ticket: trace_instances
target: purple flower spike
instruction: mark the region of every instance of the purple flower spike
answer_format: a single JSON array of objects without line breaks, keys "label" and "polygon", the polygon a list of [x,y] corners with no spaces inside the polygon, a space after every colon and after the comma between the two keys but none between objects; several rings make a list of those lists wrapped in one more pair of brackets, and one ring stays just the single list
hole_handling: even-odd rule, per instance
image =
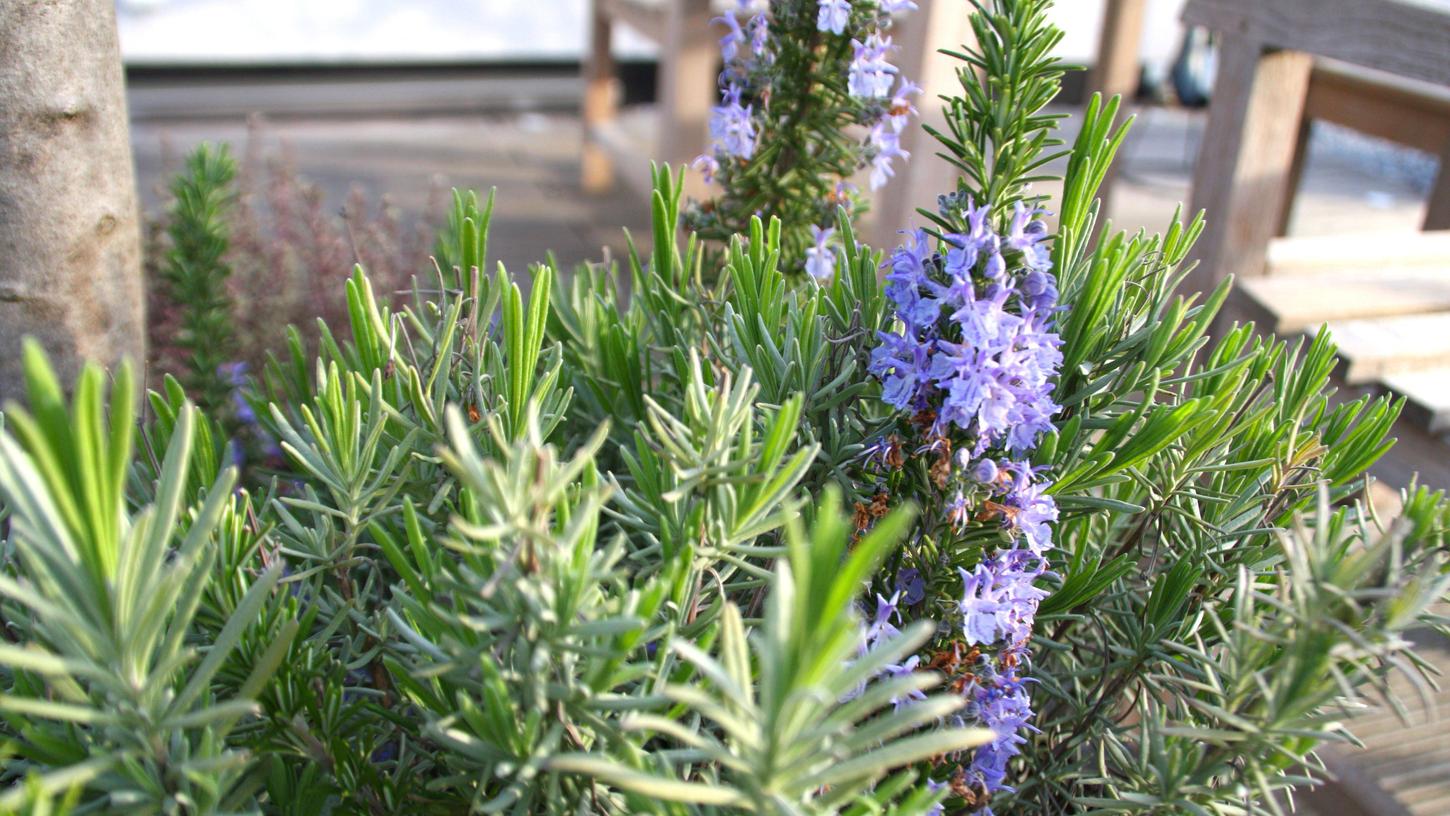
[{"label": "purple flower spike", "polygon": [[849,67],[848,90],[852,96],[863,99],[883,99],[888,97],[898,69],[887,61],[886,56],[891,49],[890,37],[883,37],[878,33],[871,33],[864,43],[853,39],[854,57]]},{"label": "purple flower spike", "polygon": [[723,103],[713,109],[710,124],[710,131],[718,153],[728,156],[749,159],[755,152],[757,135],[751,116],[753,107],[740,105],[741,90],[738,86],[732,85],[727,90]]},{"label": "purple flower spike", "polygon": [[834,276],[836,260],[835,252],[828,244],[835,232],[834,228],[823,228],[811,225],[814,245],[806,249],[807,258],[805,264],[806,271],[816,280],[824,282],[828,281]]},{"label": "purple flower spike", "polygon": [[909,158],[909,152],[901,149],[899,132],[891,127],[885,121],[875,125],[868,134],[867,146],[871,159],[872,170],[869,187],[873,190],[878,189],[886,184],[895,173],[892,160],[899,157],[905,160]]},{"label": "purple flower spike", "polygon": [[[1030,665],[1034,618],[1047,592],[1036,584],[1046,573],[1058,508],[1028,457],[1060,408],[1051,398],[1062,358],[1060,337],[1052,330],[1060,296],[1051,269],[1048,230],[1038,210],[1019,204],[1000,235],[990,209],[955,193],[942,197],[942,212],[960,217],[960,232],[943,234],[937,246],[920,232],[893,254],[884,284],[901,330],[881,333],[869,368],[883,383],[883,400],[909,415],[899,419],[890,438],[909,440],[915,456],[929,463],[923,488],[939,512],[932,529],[945,537],[995,524],[1002,537],[997,547],[987,544],[978,564],[958,569],[963,589],[955,608],[962,642],[980,654],[964,693],[970,702],[962,719],[992,729],[997,738],[974,751],[965,772],[967,784],[992,792],[1009,789],[1009,764],[1021,751],[1033,717],[1026,682],[1017,672]],[[922,577],[904,568],[895,578],[899,590]],[[874,58],[857,42],[857,63]]]}]

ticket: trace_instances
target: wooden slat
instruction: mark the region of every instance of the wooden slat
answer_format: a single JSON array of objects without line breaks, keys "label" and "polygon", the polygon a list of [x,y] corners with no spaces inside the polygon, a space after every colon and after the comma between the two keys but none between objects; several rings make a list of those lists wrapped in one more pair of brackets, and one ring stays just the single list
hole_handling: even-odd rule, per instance
[{"label": "wooden slat", "polygon": [[1392,392],[1407,397],[1405,415],[1435,435],[1450,431],[1450,366],[1388,375],[1383,381],[1385,387]]},{"label": "wooden slat", "polygon": [[1334,320],[1327,325],[1332,337],[1339,349],[1341,360],[1341,377],[1351,385],[1366,384],[1392,374],[1450,365],[1450,312],[1371,319]]},{"label": "wooden slat", "polygon": [[[1408,709],[1405,719],[1381,707],[1348,718],[1348,729],[1365,743],[1364,750],[1339,744],[1321,751],[1322,758],[1338,779],[1330,783],[1327,790],[1311,799],[1325,814],[1362,814],[1366,816],[1445,816],[1450,798],[1450,732],[1445,719],[1450,716],[1450,688],[1431,692],[1431,709],[1426,709],[1409,678],[1397,674],[1391,678],[1391,687]],[[1420,654],[1440,669],[1450,668],[1450,642],[1440,635],[1422,630],[1413,635]]]},{"label": "wooden slat", "polygon": [[1450,311],[1450,276],[1439,270],[1381,270],[1368,269],[1358,272],[1345,272],[1300,276],[1274,276],[1240,281],[1241,293],[1256,305],[1260,315],[1270,320],[1265,328],[1282,333],[1302,331],[1326,322],[1420,314]]},{"label": "wooden slat", "polygon": [[1266,275],[1293,275],[1332,274],[1352,271],[1398,269],[1441,269],[1450,277],[1450,231],[1379,233],[1281,238],[1272,242],[1268,248]]},{"label": "wooden slat", "polygon": [[1305,106],[1304,116],[1309,119],[1332,122],[1362,133],[1438,155],[1450,139],[1450,90],[1438,86],[1337,63],[1318,63],[1314,69]]},{"label": "wooden slat", "polygon": [[1183,13],[1185,23],[1255,40],[1267,46],[1301,51],[1450,87],[1450,0],[1190,0]]}]

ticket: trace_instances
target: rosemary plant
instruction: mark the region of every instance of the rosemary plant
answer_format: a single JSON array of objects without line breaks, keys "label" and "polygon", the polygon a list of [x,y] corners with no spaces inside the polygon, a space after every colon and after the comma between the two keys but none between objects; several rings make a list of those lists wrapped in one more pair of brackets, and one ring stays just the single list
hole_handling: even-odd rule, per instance
[{"label": "rosemary plant", "polygon": [[[976,43],[957,53],[962,92],[945,103],[947,129],[930,131],[961,178],[926,216],[933,225],[893,255],[886,278],[896,328],[881,334],[870,365],[898,419],[872,446],[860,480],[876,498],[858,514],[861,527],[899,501],[922,507],[921,521],[876,583],[880,615],[947,621],[918,662],[947,672],[955,689],[971,700],[967,720],[993,728],[997,740],[963,760],[944,761],[934,777],[952,788],[948,806],[1004,813],[1150,812],[1235,813],[1283,808],[1285,791],[1317,777],[1313,748],[1323,740],[1349,739],[1336,712],[1357,705],[1394,670],[1420,675],[1402,632],[1435,619],[1430,606],[1446,593],[1443,494],[1412,488],[1400,523],[1385,531],[1358,495],[1368,468],[1394,443],[1387,438],[1401,405],[1388,399],[1333,400],[1333,347],[1326,331],[1306,345],[1259,337],[1252,326],[1236,326],[1216,340],[1205,333],[1228,292],[1176,295],[1202,216],[1184,224],[1177,214],[1162,237],[1098,230],[1096,192],[1129,124],[1116,122],[1118,102],[1091,101],[1072,149],[1058,152],[1057,116],[1043,111],[1057,92],[1063,69],[1050,55],[1061,34],[1047,22],[1048,0],[982,0],[972,20]],[[1034,186],[1065,152],[1062,200],[1050,203]],[[1040,216],[1049,205],[1059,211],[1055,234]]]},{"label": "rosemary plant", "polygon": [[233,305],[227,282],[232,272],[225,259],[230,243],[229,211],[236,201],[232,184],[236,174],[236,164],[226,146],[203,144],[187,157],[184,171],[175,178],[170,191],[174,199],[167,230],[171,242],[160,270],[163,279],[166,311],[175,311],[175,343],[179,356],[177,376],[207,413],[218,417],[229,408],[232,385],[225,369],[234,346]]},{"label": "rosemary plant", "polygon": [[[87,370],[67,400],[38,349],[26,350],[30,406],[8,406],[0,439],[0,504],[8,521],[0,566],[1,812],[168,814],[870,814],[1241,813],[1281,807],[1286,792],[1320,777],[1313,751],[1324,740],[1349,739],[1338,713],[1418,664],[1404,635],[1447,596],[1444,495],[1408,490],[1402,520],[1385,530],[1358,494],[1400,407],[1388,400],[1333,401],[1331,340],[1291,345],[1238,326],[1216,340],[1205,333],[1226,293],[1175,295],[1199,222],[1174,220],[1163,237],[1098,230],[1095,192],[1124,132],[1113,102],[1092,104],[1068,156],[1062,199],[1049,203],[1034,188],[1057,145],[1047,105],[1059,86],[1046,0],[982,0],[940,143],[963,177],[890,260],[856,241],[847,208],[763,210],[793,219],[749,217],[713,251],[681,226],[681,170],[656,169],[651,237],[621,260],[562,272],[547,260],[517,277],[486,262],[493,197],[459,194],[434,267],[390,306],[360,266],[345,284],[346,321],[319,325],[315,351],[296,332],[249,388],[259,434],[276,441],[280,461],[237,482],[222,425],[191,406],[177,380],[163,380],[139,423],[131,375]],[[825,38],[878,18],[879,4],[784,2],[775,53],[826,54]],[[835,229],[828,274],[799,275],[801,227]]]},{"label": "rosemary plant", "polygon": [[804,271],[818,278],[830,278],[841,242],[836,232],[836,208],[862,213],[867,203],[853,179],[867,171],[871,191],[884,186],[895,173],[895,162],[909,158],[899,139],[916,112],[911,99],[921,91],[890,62],[895,50],[889,33],[896,18],[917,8],[911,0],[775,0],[759,5],[741,0],[739,13],[729,13],[715,21],[722,27],[722,101],[711,114],[712,151],[694,163],[708,181],[719,182],[721,194],[690,209],[689,224],[703,237],[721,242],[748,230],[751,218],[780,219],[788,272]]}]

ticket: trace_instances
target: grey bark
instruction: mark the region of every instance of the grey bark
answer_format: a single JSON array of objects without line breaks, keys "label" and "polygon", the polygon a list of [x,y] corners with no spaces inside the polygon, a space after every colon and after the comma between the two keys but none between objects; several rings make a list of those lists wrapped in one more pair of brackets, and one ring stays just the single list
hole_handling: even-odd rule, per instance
[{"label": "grey bark", "polygon": [[35,336],[48,351],[64,383],[69,384],[85,359],[110,365],[127,356],[139,365],[144,359],[144,322],[140,224],[113,0],[0,0],[0,399],[20,397],[23,387],[19,352],[22,337]]}]

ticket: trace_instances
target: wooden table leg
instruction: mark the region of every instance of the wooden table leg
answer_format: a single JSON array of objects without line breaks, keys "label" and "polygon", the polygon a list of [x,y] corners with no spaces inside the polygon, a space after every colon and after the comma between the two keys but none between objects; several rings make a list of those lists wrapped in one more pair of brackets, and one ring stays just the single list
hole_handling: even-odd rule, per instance
[{"label": "wooden table leg", "polygon": [[1250,277],[1263,274],[1268,246],[1278,228],[1288,189],[1312,63],[1308,54],[1285,51],[1267,51],[1258,43],[1233,34],[1221,38],[1218,73],[1195,173],[1192,194],[1192,211],[1207,210],[1207,224],[1193,256],[1200,262],[1187,282],[1187,290],[1209,290],[1225,276]]},{"label": "wooden table leg", "polygon": [[599,0],[590,3],[590,26],[589,49],[584,62],[584,87],[581,115],[583,135],[581,158],[581,186],[586,193],[603,193],[612,188],[614,181],[614,166],[608,149],[601,141],[600,129],[616,118],[618,99],[618,84],[612,52],[612,25]]},{"label": "wooden table leg", "polygon": [[[706,151],[708,143],[708,122],[710,111],[717,99],[719,53],[716,33],[712,30],[710,0],[670,0],[668,8],[664,36],[660,45],[659,77],[658,88],[660,127],[658,159],[677,167],[691,162]],[[700,173],[687,173],[686,191],[688,195],[701,195],[706,191]]]}]

